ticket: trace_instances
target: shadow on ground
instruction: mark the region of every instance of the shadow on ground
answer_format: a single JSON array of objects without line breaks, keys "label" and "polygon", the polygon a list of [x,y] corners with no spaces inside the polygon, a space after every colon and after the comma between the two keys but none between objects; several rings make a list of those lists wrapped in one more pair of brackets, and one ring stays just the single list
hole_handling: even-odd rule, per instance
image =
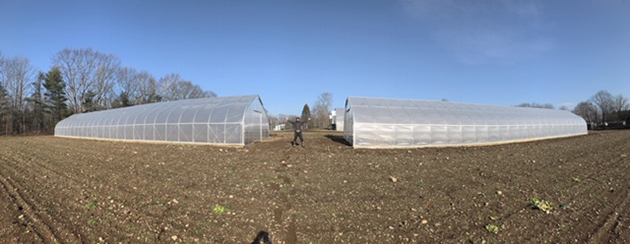
[{"label": "shadow on ground", "polygon": [[343,136],[333,135],[329,134],[329,135],[324,136],[334,142],[342,144],[346,146],[351,146],[351,144],[345,140]]},{"label": "shadow on ground", "polygon": [[264,231],[260,231],[256,237],[252,242],[252,244],[260,244],[261,242],[264,244],[271,244],[271,239],[270,241],[269,235],[268,233]]}]

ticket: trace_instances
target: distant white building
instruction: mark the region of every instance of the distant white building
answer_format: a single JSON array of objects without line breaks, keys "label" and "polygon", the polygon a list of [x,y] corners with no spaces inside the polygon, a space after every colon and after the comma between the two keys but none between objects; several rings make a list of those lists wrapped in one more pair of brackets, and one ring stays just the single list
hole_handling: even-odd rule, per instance
[{"label": "distant white building", "polygon": [[272,130],[276,131],[285,130],[285,126],[286,128],[285,124],[278,124],[280,125],[275,125],[274,129]]}]

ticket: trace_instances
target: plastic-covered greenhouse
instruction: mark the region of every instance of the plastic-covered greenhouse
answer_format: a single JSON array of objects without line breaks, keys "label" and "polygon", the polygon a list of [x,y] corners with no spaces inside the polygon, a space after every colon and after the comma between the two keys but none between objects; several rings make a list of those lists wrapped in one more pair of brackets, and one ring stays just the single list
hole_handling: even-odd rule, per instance
[{"label": "plastic-covered greenhouse", "polygon": [[244,96],[204,98],[155,103],[88,113],[75,114],[59,122],[55,128],[55,136],[66,137],[142,141],[242,145],[247,145],[256,141],[260,141],[269,136],[269,124],[267,115],[260,97],[256,95]]},{"label": "plastic-covered greenhouse", "polygon": [[336,131],[343,131],[344,129],[344,124],[345,120],[344,118],[345,112],[344,108],[335,108],[335,114],[334,121],[336,125]]},{"label": "plastic-covered greenhouse", "polygon": [[438,101],[409,100],[355,97],[349,97],[346,102],[344,133],[344,138],[356,148],[423,147],[492,144],[572,136],[587,134],[587,128],[586,123],[582,118],[567,111],[546,109],[483,105]]}]

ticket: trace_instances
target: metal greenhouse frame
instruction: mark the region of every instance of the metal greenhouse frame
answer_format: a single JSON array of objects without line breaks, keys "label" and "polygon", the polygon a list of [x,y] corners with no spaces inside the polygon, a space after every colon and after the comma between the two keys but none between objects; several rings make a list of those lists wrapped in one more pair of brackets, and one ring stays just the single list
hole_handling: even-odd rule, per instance
[{"label": "metal greenhouse frame", "polygon": [[62,137],[85,138],[115,140],[190,143],[240,145],[246,145],[269,137],[269,125],[267,113],[259,96],[255,95],[243,96],[204,98],[155,103],[73,115],[59,122],[55,128],[55,136]]},{"label": "metal greenhouse frame", "polygon": [[580,117],[567,111],[546,109],[471,104],[451,102],[355,97],[350,97],[346,100],[344,131],[344,138],[356,148],[382,148],[448,146],[494,144],[582,135],[587,134],[586,122]]}]

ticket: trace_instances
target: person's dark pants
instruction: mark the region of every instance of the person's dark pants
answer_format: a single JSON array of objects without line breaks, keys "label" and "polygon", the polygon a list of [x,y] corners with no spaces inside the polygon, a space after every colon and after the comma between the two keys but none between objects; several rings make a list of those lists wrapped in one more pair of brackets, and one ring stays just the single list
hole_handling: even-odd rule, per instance
[{"label": "person's dark pants", "polygon": [[305,142],[304,141],[301,130],[300,132],[294,132],[294,138],[293,140],[294,144],[298,141],[295,140],[299,137],[301,143]]}]

